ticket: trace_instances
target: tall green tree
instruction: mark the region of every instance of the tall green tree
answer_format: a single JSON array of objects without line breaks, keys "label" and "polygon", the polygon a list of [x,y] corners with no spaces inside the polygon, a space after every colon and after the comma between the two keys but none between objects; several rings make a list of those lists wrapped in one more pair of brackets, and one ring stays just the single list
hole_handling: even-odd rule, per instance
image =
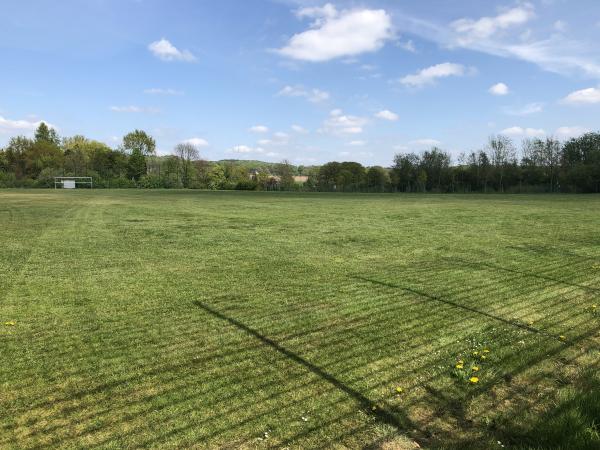
[{"label": "tall green tree", "polygon": [[387,171],[383,168],[379,166],[374,166],[369,168],[366,175],[367,184],[369,192],[384,192],[387,186],[390,182],[390,177]]},{"label": "tall green tree", "polygon": [[45,122],[41,122],[35,132],[35,142],[46,142],[58,146],[60,145],[60,138],[57,133],[55,129],[49,127]]},{"label": "tall green tree", "polygon": [[123,137],[122,149],[128,156],[128,162],[127,169],[128,177],[137,181],[144,175],[147,173],[147,166],[146,157],[155,154],[156,148],[156,144],[154,139],[144,131],[136,129]]},{"label": "tall green tree", "polygon": [[136,129],[123,137],[122,147],[126,153],[132,154],[131,153],[136,150],[144,156],[150,156],[155,154],[156,150],[156,144],[154,139],[144,131]]},{"label": "tall green tree", "polygon": [[128,177],[134,180],[139,181],[141,177],[147,173],[146,161],[145,157],[139,149],[134,149],[131,153],[128,158]]}]

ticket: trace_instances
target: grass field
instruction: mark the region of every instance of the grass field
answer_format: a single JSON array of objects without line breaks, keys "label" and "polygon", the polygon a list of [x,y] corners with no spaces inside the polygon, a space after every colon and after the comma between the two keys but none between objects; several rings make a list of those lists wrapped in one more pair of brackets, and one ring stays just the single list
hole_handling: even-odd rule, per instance
[{"label": "grass field", "polygon": [[600,314],[592,307],[600,302],[600,196],[360,195],[162,191],[4,191],[0,198],[0,448],[94,447],[217,448],[416,448],[529,448],[600,449]]}]

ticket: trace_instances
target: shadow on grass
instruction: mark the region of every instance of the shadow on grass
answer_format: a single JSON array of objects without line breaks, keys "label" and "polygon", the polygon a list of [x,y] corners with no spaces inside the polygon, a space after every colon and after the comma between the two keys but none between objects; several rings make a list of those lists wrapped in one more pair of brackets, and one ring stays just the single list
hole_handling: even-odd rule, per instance
[{"label": "shadow on grass", "polygon": [[282,346],[273,340],[233,318],[228,316],[201,302],[195,301],[195,305],[213,316],[225,321],[250,335],[296,363],[302,366],[325,381],[332,385],[357,401],[359,405],[381,422],[394,427],[397,431],[401,432],[412,425],[406,417],[399,418],[386,409],[379,407],[372,401],[356,390],[348,386],[329,373],[304,358]]},{"label": "shadow on grass", "polygon": [[600,294],[600,288],[584,285],[566,280],[542,274],[521,270],[513,269],[482,261],[471,261],[455,257],[449,258],[448,259],[451,263],[479,269],[484,268],[489,270],[506,272],[521,275],[519,276],[537,279],[567,286],[575,287],[582,290]]},{"label": "shadow on grass", "polygon": [[352,276],[353,279],[371,283],[386,287],[397,289],[409,293],[434,301],[442,303],[454,307],[501,322],[505,324],[531,332],[545,335],[549,337],[554,337],[554,336],[531,326],[497,316],[466,305],[460,304],[442,297],[426,293],[413,288],[398,285],[387,282],[381,281],[360,276]]},{"label": "shadow on grass", "polygon": [[[566,421],[586,398],[585,390],[578,391],[573,401],[561,401],[545,415],[532,413],[523,427],[510,416],[491,429],[468,409],[473,400],[488,400],[492,390],[499,386],[508,390],[505,398],[516,402],[507,415],[519,410],[514,390],[509,390],[501,372],[491,372],[476,386],[449,377],[456,357],[470,348],[466,338],[489,336],[498,355],[495,366],[516,376],[569,349],[572,354],[589,335],[570,336],[568,341],[558,340],[556,335],[504,317],[520,308],[523,295],[537,292],[538,287],[525,282],[497,314],[495,292],[519,277],[503,274],[494,276],[485,284],[460,281],[440,284],[432,267],[427,270],[423,283],[414,274],[403,272],[408,279],[389,282],[366,277],[350,277],[336,289],[352,287],[351,294],[335,302],[323,293],[312,302],[266,303],[261,307],[229,295],[185,304],[189,308],[170,330],[180,341],[179,355],[165,365],[153,356],[175,350],[160,343],[141,354],[135,372],[120,372],[116,378],[88,388],[77,387],[36,406],[40,414],[30,421],[30,436],[52,434],[56,445],[80,444],[93,436],[97,445],[127,444],[122,430],[127,427],[127,436],[140,447],[181,446],[256,443],[257,429],[276,429],[272,421],[282,412],[292,419],[280,427],[282,445],[328,448],[343,444],[355,449],[358,442],[374,444],[372,448],[389,447],[390,433],[375,436],[374,424],[407,436],[430,448],[490,448],[472,441],[474,436],[494,437],[503,442],[526,445],[544,432],[544,420],[555,421],[557,428],[564,431],[568,423],[577,423],[582,433],[589,433],[591,413],[586,413],[580,422]],[[562,330],[563,312],[580,326],[594,325],[581,320],[559,294],[547,298],[525,297],[540,301],[555,325]],[[215,323],[213,332],[222,331],[221,322],[237,338],[228,345],[202,346],[198,329],[206,322]],[[320,396],[319,408],[311,411],[316,420],[294,426],[314,395]],[[145,327],[124,326],[122,332],[129,332],[132,340],[142,338]],[[86,424],[68,434],[61,434],[65,421]],[[122,396],[146,384],[159,388],[134,396]],[[401,399],[391,392],[400,382],[411,395]],[[97,407],[98,393],[118,400]],[[349,426],[338,426],[355,413],[358,404],[360,420],[348,421]],[[431,423],[413,412],[418,408],[431,414]],[[515,345],[520,338],[528,339],[528,347]],[[277,372],[277,382],[264,375]],[[114,326],[106,337],[107,342],[117,330]],[[463,304],[477,300],[476,308]],[[159,415],[161,427],[151,420]],[[190,307],[201,313],[189,315]],[[528,381],[537,382],[528,372]],[[0,439],[0,447],[10,441]],[[593,442],[584,436],[582,442]],[[548,440],[542,448],[551,447]]]}]

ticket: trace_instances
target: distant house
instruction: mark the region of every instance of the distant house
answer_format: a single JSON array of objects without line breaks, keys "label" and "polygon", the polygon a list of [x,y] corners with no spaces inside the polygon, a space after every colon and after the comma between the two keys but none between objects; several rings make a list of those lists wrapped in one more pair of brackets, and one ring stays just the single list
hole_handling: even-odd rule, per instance
[{"label": "distant house", "polygon": [[293,178],[295,183],[302,184],[306,183],[308,180],[308,176],[300,175],[302,176],[294,176]]}]

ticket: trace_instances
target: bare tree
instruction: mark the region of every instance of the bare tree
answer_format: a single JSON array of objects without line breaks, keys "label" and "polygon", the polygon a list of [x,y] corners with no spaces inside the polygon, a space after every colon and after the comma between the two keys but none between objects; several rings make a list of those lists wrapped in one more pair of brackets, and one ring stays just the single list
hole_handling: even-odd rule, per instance
[{"label": "bare tree", "polygon": [[182,183],[184,187],[189,187],[190,182],[191,178],[192,166],[192,162],[199,159],[199,152],[198,148],[194,145],[190,143],[180,143],[175,146],[174,150],[174,154],[180,161]]},{"label": "bare tree", "polygon": [[488,143],[488,150],[492,165],[496,168],[499,178],[498,185],[502,193],[504,190],[504,175],[507,167],[511,164],[516,162],[516,151],[513,143],[511,139],[502,135],[491,136]]}]

